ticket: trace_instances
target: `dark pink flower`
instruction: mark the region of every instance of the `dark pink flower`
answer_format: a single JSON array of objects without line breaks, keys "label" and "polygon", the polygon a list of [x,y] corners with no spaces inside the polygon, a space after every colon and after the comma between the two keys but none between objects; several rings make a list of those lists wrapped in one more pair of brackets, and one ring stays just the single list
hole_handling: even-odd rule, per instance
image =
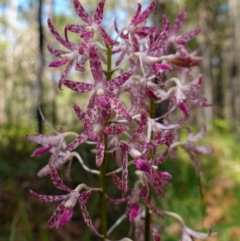
[{"label": "dark pink flower", "polygon": [[139,158],[135,160],[134,163],[136,167],[140,170],[149,174],[151,174],[152,170],[152,168],[150,164],[142,159]]},{"label": "dark pink flower", "polygon": [[128,217],[130,222],[133,222],[135,218],[139,215],[141,210],[139,204],[135,203],[132,205],[132,206]]},{"label": "dark pink flower", "polygon": [[65,225],[65,224],[69,222],[69,221],[72,217],[73,213],[72,207],[66,209],[65,210],[61,216],[59,218],[56,223],[56,228],[58,229]]}]

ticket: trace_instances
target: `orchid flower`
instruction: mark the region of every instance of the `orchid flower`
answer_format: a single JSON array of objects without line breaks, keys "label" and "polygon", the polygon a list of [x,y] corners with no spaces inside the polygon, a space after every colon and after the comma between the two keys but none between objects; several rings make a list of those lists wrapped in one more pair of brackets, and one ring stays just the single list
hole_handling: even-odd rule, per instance
[{"label": "orchid flower", "polygon": [[[77,185],[76,189],[72,190],[65,186],[65,185],[59,176],[54,166],[55,161],[58,154],[58,149],[52,155],[49,162],[50,172],[51,179],[55,187],[68,193],[69,194],[53,196],[45,195],[38,194],[31,190],[30,191],[33,196],[43,201],[48,202],[56,202],[61,201],[61,202],[56,209],[53,214],[50,218],[48,222],[48,227],[53,228],[53,227],[60,228],[68,222],[69,222],[72,216],[73,212],[73,207],[79,202],[82,212],[85,221],[88,226],[97,236],[102,237],[95,229],[92,223],[88,212],[85,204],[90,196],[91,190],[85,184]],[[79,191],[84,188],[84,189],[88,190],[80,194]]]},{"label": "orchid flower", "polygon": [[87,55],[85,51],[85,56],[84,54],[80,55],[78,51],[79,46],[76,44],[71,43],[65,39],[57,32],[52,23],[50,19],[48,19],[48,26],[51,32],[59,43],[69,50],[70,51],[65,51],[56,49],[50,46],[48,46],[48,48],[49,52],[53,54],[56,57],[61,59],[59,60],[53,60],[49,65],[49,67],[59,67],[66,64],[68,65],[66,67],[60,78],[58,86],[60,90],[62,86],[62,81],[66,79],[70,72],[75,62],[75,69],[78,71],[83,71],[85,70],[83,66],[87,60],[88,58],[88,53]]},{"label": "orchid flower", "polygon": [[105,0],[101,0],[98,5],[97,7],[93,18],[88,14],[82,5],[79,1],[80,0],[74,0],[73,3],[74,4],[74,8],[79,17],[86,23],[88,24],[88,26],[84,26],[86,31],[89,32],[93,33],[92,35],[97,31],[99,31],[101,35],[104,42],[110,46],[112,46],[114,43],[105,31],[103,27],[100,25],[102,21],[103,17],[103,13],[105,2]]}]

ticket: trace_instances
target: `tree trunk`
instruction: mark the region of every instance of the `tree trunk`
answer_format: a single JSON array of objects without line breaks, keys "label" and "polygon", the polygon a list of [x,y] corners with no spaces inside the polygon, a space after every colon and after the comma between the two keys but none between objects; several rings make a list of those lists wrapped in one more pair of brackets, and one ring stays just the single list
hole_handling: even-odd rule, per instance
[{"label": "tree trunk", "polygon": [[37,66],[37,101],[38,101],[36,109],[37,117],[38,132],[41,133],[43,132],[43,123],[38,107],[39,103],[43,103],[41,105],[42,112],[43,110],[44,105],[43,100],[43,87],[42,80],[44,68],[44,35],[42,19],[43,7],[43,0],[37,0],[39,1],[38,10],[38,25],[39,53],[38,61]]},{"label": "tree trunk", "polygon": [[229,0],[229,15],[231,23],[231,31],[232,39],[231,50],[231,65],[230,69],[231,89],[231,114],[234,134],[238,132],[238,127],[237,129],[238,123],[238,116],[237,109],[236,104],[237,106],[237,100],[239,92],[239,78],[238,74],[239,70],[238,71],[239,65],[239,56],[238,58],[239,53],[237,47],[237,0]]},{"label": "tree trunk", "polygon": [[[200,27],[202,31],[203,38],[200,46],[201,50],[201,54],[203,58],[202,65],[202,71],[204,78],[203,91],[204,89],[204,96],[207,98],[208,102],[213,103],[213,99],[212,78],[212,64],[211,60],[212,58],[210,46],[209,32],[210,32],[208,21],[211,22],[212,19],[211,14],[211,9],[209,9],[209,3],[207,0],[203,0],[200,5],[199,8],[200,8],[201,16],[199,20]],[[209,108],[203,108],[203,119],[199,121],[201,122],[206,123],[211,123],[213,119],[213,111],[211,107],[207,107]]]},{"label": "tree trunk", "polygon": [[213,108],[215,116],[219,119],[224,119],[224,108],[225,92],[226,90],[224,86],[223,70],[223,66],[222,49],[223,47],[221,43],[217,43],[219,44],[214,48],[215,55],[216,57],[213,64],[214,86],[214,94],[213,92],[214,97],[213,104],[214,104]]}]

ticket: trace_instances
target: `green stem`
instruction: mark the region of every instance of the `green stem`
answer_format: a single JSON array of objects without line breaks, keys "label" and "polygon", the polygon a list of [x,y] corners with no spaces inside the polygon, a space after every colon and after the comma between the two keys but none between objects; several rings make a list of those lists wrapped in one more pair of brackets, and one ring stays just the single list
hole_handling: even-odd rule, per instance
[{"label": "green stem", "polygon": [[197,173],[199,191],[201,202],[200,202],[202,214],[202,227],[203,225],[203,221],[206,211],[204,201],[204,197],[202,184],[201,179],[201,174]]},{"label": "green stem", "polygon": [[[104,241],[107,237],[107,208],[106,195],[107,189],[106,180],[105,173],[106,175],[107,161],[107,155],[104,155],[104,159],[102,163],[100,168],[99,183],[100,187],[102,190],[100,193],[100,209],[101,227],[101,232],[104,236],[102,239],[102,241]],[[107,146],[108,138],[107,134],[104,134],[104,137],[105,147]]]},{"label": "green stem", "polygon": [[[149,241],[150,239],[150,226],[151,216],[149,208],[146,206],[145,209],[145,214],[146,212],[145,217],[145,241]],[[149,201],[151,198],[151,194],[149,191]]]},{"label": "green stem", "polygon": [[[150,230],[151,216],[149,208],[146,205],[145,210],[145,241],[149,241],[150,239]],[[154,100],[152,99],[150,99],[150,117],[153,118],[155,117],[155,111],[156,105]],[[150,201],[151,197],[151,190],[149,187],[149,196],[148,198]],[[152,157],[152,151],[150,151],[149,154],[149,159],[153,158]],[[152,140],[152,135],[151,138]]]},{"label": "green stem", "polygon": [[107,45],[107,67],[106,80],[110,80],[112,76],[112,48]]},{"label": "green stem", "polygon": [[[107,156],[105,153],[104,158],[100,168],[99,183],[101,190],[102,190],[100,194],[100,208],[101,228],[101,232],[103,235],[102,241],[104,241],[107,237],[107,204],[106,197],[107,189],[106,178],[107,160]],[[106,79],[107,81],[111,79],[112,73],[111,69],[112,61],[112,49],[107,44],[107,68]],[[105,148],[107,147],[108,143],[108,135],[106,134],[104,134],[104,138]],[[109,125],[108,124],[108,120],[105,121],[105,126]]]}]

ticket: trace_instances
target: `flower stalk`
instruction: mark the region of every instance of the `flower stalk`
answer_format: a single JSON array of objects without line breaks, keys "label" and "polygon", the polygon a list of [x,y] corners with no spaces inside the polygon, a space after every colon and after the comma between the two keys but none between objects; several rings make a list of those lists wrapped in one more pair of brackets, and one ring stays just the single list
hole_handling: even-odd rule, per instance
[{"label": "flower stalk", "polygon": [[[145,209],[145,241],[149,241],[150,239],[150,232],[151,216],[150,210],[148,206],[146,204]],[[155,101],[152,99],[150,99],[150,118],[153,119],[155,118],[156,106]],[[153,158],[153,153],[151,149],[148,156],[149,161],[150,160]],[[149,191],[148,200],[151,201],[151,188]],[[150,139],[152,139],[152,132],[151,135]]]},{"label": "flower stalk", "polygon": [[[102,191],[100,193],[100,210],[101,228],[101,232],[103,235],[102,241],[104,241],[107,237],[107,202],[106,198],[107,190],[106,176],[105,178],[107,166],[107,161],[108,155],[104,155],[104,159],[100,168],[99,183],[99,185]],[[108,137],[105,133],[104,136],[104,140],[106,146],[108,142]]]}]

